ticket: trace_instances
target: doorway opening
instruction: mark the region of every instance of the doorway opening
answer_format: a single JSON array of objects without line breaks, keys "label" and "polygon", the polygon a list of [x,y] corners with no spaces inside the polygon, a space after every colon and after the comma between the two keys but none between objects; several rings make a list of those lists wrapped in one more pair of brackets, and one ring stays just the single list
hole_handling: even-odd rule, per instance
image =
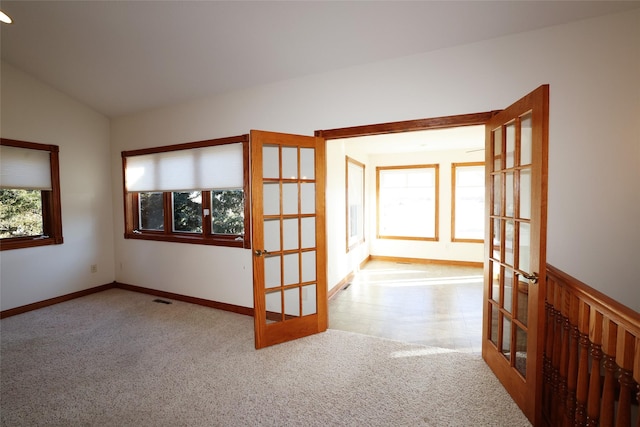
[{"label": "doorway opening", "polygon": [[[344,197],[337,190],[327,197],[327,229],[328,283],[332,297],[329,304],[329,327],[453,350],[480,353],[482,340],[483,245],[484,231],[466,236],[462,214],[455,215],[455,200],[458,200],[459,210],[471,219],[478,219],[482,229],[484,221],[484,169],[480,170],[480,185],[479,192],[482,204],[474,214],[455,194],[455,166],[484,165],[485,122],[493,112],[479,114],[392,123],[316,132],[326,139],[328,189],[343,189]],[[425,237],[418,230],[415,235],[385,236],[380,223],[380,170],[421,167],[426,165],[436,167],[436,184],[432,203],[412,203],[405,198],[400,204],[433,210],[435,232]],[[350,226],[354,226],[354,218],[349,218],[357,209],[349,199],[354,193],[348,181],[349,170],[340,170],[336,165],[345,164],[345,158],[362,165],[364,170],[364,237],[356,244],[349,244]],[[397,208],[390,217],[400,223],[406,234],[420,227],[406,226],[412,214],[399,218]],[[470,188],[458,189],[459,197],[474,191]],[[412,189],[393,189],[392,192],[411,193]],[[420,213],[412,216],[419,221],[425,216]]]}]

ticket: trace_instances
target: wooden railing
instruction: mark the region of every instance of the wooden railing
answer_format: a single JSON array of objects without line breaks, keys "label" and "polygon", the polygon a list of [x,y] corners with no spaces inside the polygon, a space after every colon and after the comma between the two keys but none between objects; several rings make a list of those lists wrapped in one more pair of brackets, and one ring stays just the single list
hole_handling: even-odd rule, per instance
[{"label": "wooden railing", "polygon": [[547,266],[546,318],[543,384],[543,418],[549,426],[593,426],[640,427],[640,416],[637,411],[640,398],[640,314],[617,302],[552,266]]}]

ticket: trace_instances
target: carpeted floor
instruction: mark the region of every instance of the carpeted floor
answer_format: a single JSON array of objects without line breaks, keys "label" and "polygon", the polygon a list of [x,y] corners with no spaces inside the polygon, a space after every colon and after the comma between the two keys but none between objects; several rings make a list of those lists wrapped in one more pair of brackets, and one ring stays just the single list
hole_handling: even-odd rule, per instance
[{"label": "carpeted floor", "polygon": [[527,426],[531,425],[478,355],[404,343],[335,330],[257,351],[253,343],[253,318],[175,301],[171,304],[156,303],[153,296],[115,289],[1,320],[0,385],[1,426],[475,426]]}]

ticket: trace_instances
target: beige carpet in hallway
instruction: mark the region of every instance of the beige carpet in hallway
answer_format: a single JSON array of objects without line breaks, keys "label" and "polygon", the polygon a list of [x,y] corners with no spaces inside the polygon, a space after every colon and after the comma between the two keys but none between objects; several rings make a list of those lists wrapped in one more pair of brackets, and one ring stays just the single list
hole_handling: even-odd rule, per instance
[{"label": "beige carpet in hallway", "polygon": [[2,426],[379,426],[529,426],[526,419],[478,355],[404,343],[336,330],[257,351],[253,348],[253,318],[175,301],[171,304],[156,303],[153,296],[115,289],[1,320],[0,405]]}]

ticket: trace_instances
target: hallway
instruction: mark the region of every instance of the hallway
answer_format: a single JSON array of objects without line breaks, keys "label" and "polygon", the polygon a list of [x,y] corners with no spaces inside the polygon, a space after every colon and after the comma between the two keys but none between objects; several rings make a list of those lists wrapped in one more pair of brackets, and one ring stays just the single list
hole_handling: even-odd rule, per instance
[{"label": "hallway", "polygon": [[329,301],[329,328],[366,334],[394,340],[475,353],[481,353],[483,274],[482,268],[478,267],[432,264],[409,264],[375,260],[367,263],[350,284]]}]

